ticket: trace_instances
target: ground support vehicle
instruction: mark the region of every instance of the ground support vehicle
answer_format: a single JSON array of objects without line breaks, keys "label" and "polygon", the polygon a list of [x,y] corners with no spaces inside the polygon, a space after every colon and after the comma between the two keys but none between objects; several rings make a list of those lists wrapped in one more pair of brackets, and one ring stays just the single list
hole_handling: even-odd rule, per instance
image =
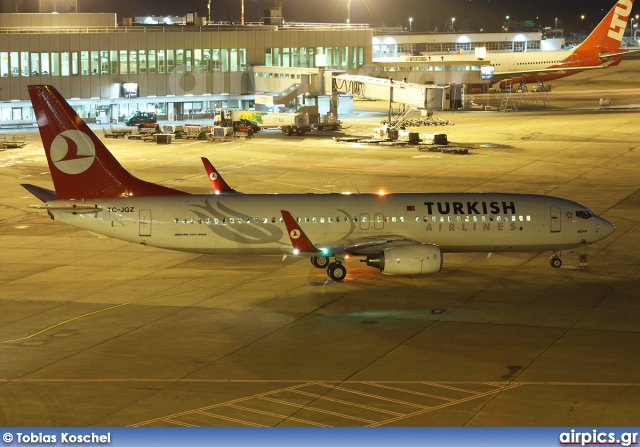
[{"label": "ground support vehicle", "polygon": [[103,131],[105,138],[124,138],[129,135],[132,134],[133,131],[129,129],[114,129],[111,125],[109,129],[103,128]]},{"label": "ground support vehicle", "polygon": [[155,127],[151,128],[147,127],[145,127],[138,130],[137,133],[132,133],[128,135],[128,139],[133,139],[145,141],[153,141],[153,135],[157,133],[157,131]]}]

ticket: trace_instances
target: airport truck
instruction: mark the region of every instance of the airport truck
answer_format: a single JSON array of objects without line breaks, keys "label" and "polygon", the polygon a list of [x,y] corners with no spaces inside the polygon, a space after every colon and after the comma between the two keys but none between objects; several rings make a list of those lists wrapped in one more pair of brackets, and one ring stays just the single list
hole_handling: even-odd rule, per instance
[{"label": "airport truck", "polygon": [[286,135],[291,135],[296,134],[301,136],[312,129],[308,114],[299,112],[287,113],[280,113],[238,110],[222,109],[220,116],[220,125],[225,126],[232,126],[238,123],[250,124],[255,130],[260,129],[279,129]]}]

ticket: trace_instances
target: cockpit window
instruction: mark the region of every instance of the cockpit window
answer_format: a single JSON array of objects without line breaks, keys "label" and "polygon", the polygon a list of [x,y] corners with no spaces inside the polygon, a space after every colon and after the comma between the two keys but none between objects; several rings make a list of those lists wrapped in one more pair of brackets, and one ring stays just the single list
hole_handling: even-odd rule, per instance
[{"label": "cockpit window", "polygon": [[576,217],[584,219],[588,219],[593,216],[592,215],[589,211],[576,211],[575,216],[576,214]]}]

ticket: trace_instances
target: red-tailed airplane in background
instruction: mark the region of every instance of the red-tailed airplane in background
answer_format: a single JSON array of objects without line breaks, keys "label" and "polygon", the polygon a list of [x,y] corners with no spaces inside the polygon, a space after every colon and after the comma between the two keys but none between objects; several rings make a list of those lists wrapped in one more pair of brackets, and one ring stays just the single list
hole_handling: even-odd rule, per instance
[{"label": "red-tailed airplane in background", "polygon": [[[529,82],[548,81],[572,75],[586,70],[606,68],[618,65],[625,56],[640,50],[627,50],[619,48],[635,0],[619,0],[588,37],[577,46],[571,49],[556,51],[540,51],[488,53],[484,59],[490,61],[493,71],[492,83],[508,80],[513,83],[521,81]],[[377,58],[373,62],[390,62],[394,61],[415,62],[425,60],[429,56],[411,56],[403,58]],[[472,56],[468,55],[433,55],[434,60],[455,61],[469,61]]]},{"label": "red-tailed airplane in background", "polygon": [[[593,213],[583,205],[566,199],[532,194],[486,193],[304,194],[191,194],[138,179],[125,170],[84,122],[52,86],[30,85],[29,90],[54,185],[55,191],[32,185],[22,185],[45,203],[39,207],[46,210],[52,219],[100,234],[140,244],[188,252],[225,255],[295,254],[308,256],[317,268],[326,268],[328,276],[337,281],[343,280],[347,273],[343,261],[348,256],[363,256],[367,264],[389,274],[414,275],[440,272],[443,252],[507,252],[575,249],[583,240],[590,244],[611,235],[615,229],[613,224]],[[552,267],[560,267],[561,261],[555,254],[551,261]]]}]

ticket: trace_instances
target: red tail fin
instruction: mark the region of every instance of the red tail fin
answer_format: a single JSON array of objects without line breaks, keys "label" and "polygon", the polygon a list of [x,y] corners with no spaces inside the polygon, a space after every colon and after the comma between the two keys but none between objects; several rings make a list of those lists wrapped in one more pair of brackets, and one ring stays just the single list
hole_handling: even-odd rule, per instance
[{"label": "red tail fin", "polygon": [[602,50],[615,51],[619,50],[623,35],[633,6],[634,0],[618,0],[616,4],[587,38],[576,48],[582,50],[591,50],[595,49]]},{"label": "red tail fin", "polygon": [[104,145],[69,105],[54,87],[43,85],[30,85],[28,88],[58,199],[107,198],[139,196],[181,195],[187,193],[138,179],[125,170]]}]

